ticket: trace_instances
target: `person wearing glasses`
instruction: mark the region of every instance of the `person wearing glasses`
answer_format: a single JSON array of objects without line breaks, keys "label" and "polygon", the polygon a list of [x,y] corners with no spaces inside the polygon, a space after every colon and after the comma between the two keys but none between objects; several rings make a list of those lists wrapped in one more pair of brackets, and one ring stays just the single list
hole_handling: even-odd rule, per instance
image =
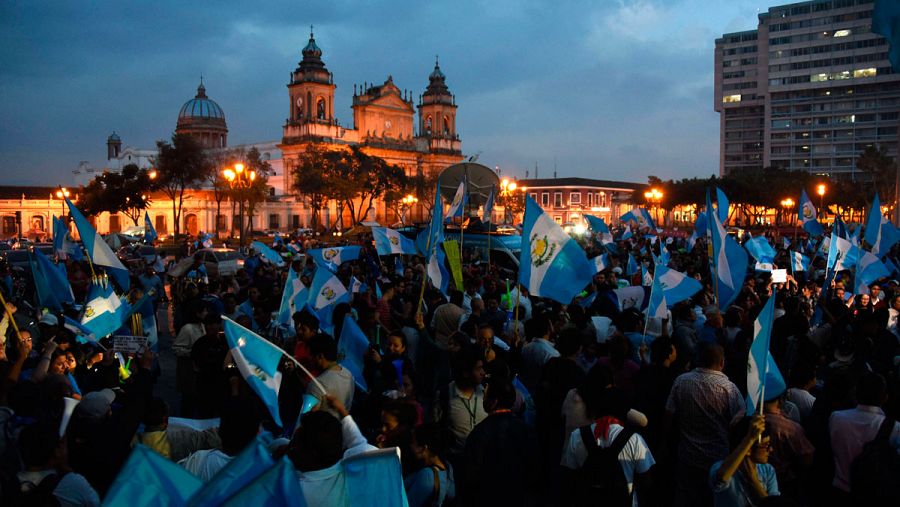
[{"label": "person wearing glasses", "polygon": [[770,437],[766,434],[765,416],[757,414],[750,419],[746,419],[734,427],[732,433],[732,451],[724,460],[714,463],[710,469],[709,482],[712,489],[715,507],[741,507],[758,505],[769,497],[780,496],[776,474],[774,467],[768,463],[771,446]]}]

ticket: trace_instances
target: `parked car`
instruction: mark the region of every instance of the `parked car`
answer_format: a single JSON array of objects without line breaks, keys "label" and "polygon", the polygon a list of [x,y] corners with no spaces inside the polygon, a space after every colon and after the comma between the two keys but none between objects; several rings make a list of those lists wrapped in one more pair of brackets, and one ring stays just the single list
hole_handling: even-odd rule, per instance
[{"label": "parked car", "polygon": [[203,262],[210,278],[216,278],[235,274],[238,269],[243,266],[244,256],[239,252],[235,250],[223,248],[200,249],[195,255],[199,254],[203,255]]}]

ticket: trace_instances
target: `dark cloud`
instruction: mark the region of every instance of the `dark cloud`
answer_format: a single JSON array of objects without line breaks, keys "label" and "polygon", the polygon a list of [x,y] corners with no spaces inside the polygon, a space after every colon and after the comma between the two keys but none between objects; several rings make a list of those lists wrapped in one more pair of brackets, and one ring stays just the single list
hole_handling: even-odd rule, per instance
[{"label": "dark cloud", "polygon": [[712,42],[719,27],[748,17],[746,7],[721,5],[706,21],[672,20],[672,12],[698,7],[698,0],[593,2],[585,1],[335,2],[159,2],[5,2],[0,5],[0,118],[0,164],[6,183],[67,183],[80,159],[102,166],[106,136],[115,129],[129,146],[148,147],[171,134],[181,103],[192,97],[202,73],[209,95],[225,109],[232,144],[279,139],[288,105],[285,84],[307,41],[310,23],[337,85],[336,112],[345,126],[352,123],[350,101],[354,83],[382,83],[390,73],[398,85],[419,95],[425,88],[436,52],[459,105],[459,129],[466,154],[482,152],[480,161],[520,176],[539,163],[542,175],[550,175],[555,160],[559,174],[643,181],[649,173],[669,178],[715,173],[718,161],[718,118],[712,107]]}]

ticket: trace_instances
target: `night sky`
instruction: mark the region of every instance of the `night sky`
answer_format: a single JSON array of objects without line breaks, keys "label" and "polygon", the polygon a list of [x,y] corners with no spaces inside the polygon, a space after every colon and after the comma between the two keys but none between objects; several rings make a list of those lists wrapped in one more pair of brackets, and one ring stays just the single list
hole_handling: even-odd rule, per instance
[{"label": "night sky", "polygon": [[479,162],[501,168],[503,174],[522,177],[538,163],[541,177],[551,177],[555,163],[559,175],[645,182],[648,175],[672,178],[710,175],[718,171],[718,114],[713,111],[713,44],[722,33],[756,28],[757,12],[776,4],[736,0],[456,1],[452,2],[344,1],[189,2],[162,0],[139,2],[7,1],[0,3],[0,168],[4,184],[69,184],[80,160],[101,168],[106,158],[105,138],[115,129],[126,145],[152,149],[156,140],[170,138],[182,103],[193,97],[202,74],[208,95],[225,110],[230,144],[278,140],[288,111],[287,82],[309,37],[309,25],[315,25],[315,37],[337,85],[335,111],[344,126],[352,125],[351,100],[354,83],[382,83],[390,73],[399,88],[412,90],[416,97],[425,90],[436,53],[459,106],[458,127],[466,156],[480,152]]}]

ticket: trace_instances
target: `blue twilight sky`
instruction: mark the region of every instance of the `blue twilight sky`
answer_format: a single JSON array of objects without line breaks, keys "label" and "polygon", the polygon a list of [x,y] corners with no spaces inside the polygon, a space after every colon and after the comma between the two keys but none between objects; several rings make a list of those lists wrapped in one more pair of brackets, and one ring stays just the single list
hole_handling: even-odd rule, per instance
[{"label": "blue twilight sky", "polygon": [[458,127],[465,155],[481,152],[479,162],[501,168],[503,174],[523,177],[538,164],[541,177],[550,177],[556,164],[559,176],[578,176],[643,182],[650,173],[665,178],[709,175],[718,171],[718,114],[713,111],[713,44],[722,33],[756,28],[757,13],[781,3],[743,0],[643,0],[327,1],[203,2],[41,1],[11,0],[0,3],[0,172],[2,184],[66,184],[81,159],[103,167],[106,137],[115,129],[126,145],[147,148],[172,135],[180,106],[194,95],[202,73],[208,93],[226,112],[230,145],[279,139],[288,110],[287,80],[299,61],[312,23],[325,61],[337,84],[335,113],[344,125],[352,124],[350,105],[354,82],[382,83],[390,73],[399,87],[423,93],[436,53],[459,106]]}]

